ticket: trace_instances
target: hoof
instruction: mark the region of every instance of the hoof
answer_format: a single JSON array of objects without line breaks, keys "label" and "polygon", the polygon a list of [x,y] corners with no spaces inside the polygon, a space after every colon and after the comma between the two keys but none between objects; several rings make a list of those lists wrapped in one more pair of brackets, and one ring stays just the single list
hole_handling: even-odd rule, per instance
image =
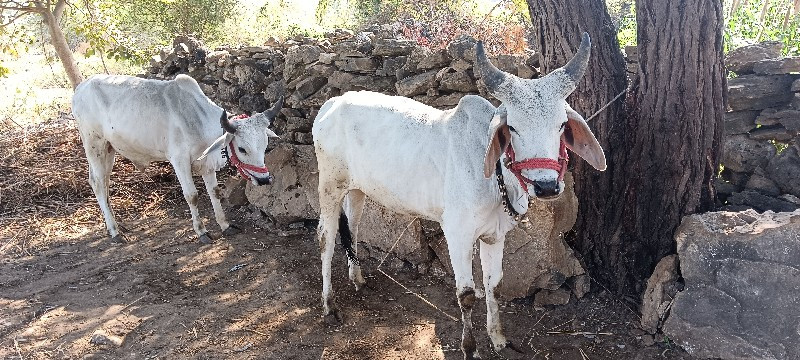
[{"label": "hoof", "polygon": [[130,242],[127,238],[123,233],[118,233],[118,234],[110,238],[110,240],[112,243],[119,244],[124,244]]},{"label": "hoof", "polygon": [[472,360],[481,359],[480,354],[476,351],[472,352],[464,352],[464,359],[467,360]]},{"label": "hoof", "polygon": [[326,325],[331,326],[338,326],[342,325],[343,319],[342,321],[342,316],[339,310],[337,309],[331,309],[331,310],[328,314],[324,316],[324,321]]},{"label": "hoof", "polygon": [[130,232],[128,228],[123,225],[118,224],[117,226],[121,232],[126,233],[126,232]]},{"label": "hoof", "polygon": [[504,358],[519,358],[519,355],[527,354],[524,351],[516,347],[511,341],[507,341],[507,342],[501,345],[497,346],[493,346],[491,347],[494,353]]},{"label": "hoof", "polygon": [[222,232],[223,236],[227,237],[236,235],[240,233],[241,233],[241,229],[235,225],[231,224],[229,227]]},{"label": "hoof", "polygon": [[356,292],[358,292],[366,285],[366,281],[363,277],[359,272],[357,276],[354,276],[351,280],[355,287]]},{"label": "hoof", "polygon": [[525,354],[525,351],[522,350],[515,346],[511,341],[507,341],[504,348],[507,349],[511,350],[519,354]]},{"label": "hoof", "polygon": [[211,244],[215,241],[214,240],[209,234],[210,233],[206,233],[204,234],[199,236],[199,241],[203,244]]}]

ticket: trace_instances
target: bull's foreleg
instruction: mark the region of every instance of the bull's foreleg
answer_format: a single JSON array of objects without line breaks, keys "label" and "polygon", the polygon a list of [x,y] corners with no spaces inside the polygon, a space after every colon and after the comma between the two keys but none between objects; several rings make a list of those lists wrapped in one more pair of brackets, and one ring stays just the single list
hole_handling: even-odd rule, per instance
[{"label": "bull's foreleg", "polygon": [[484,289],[485,289],[487,312],[487,331],[495,351],[499,351],[510,345],[504,336],[499,316],[499,308],[495,296],[495,291],[503,276],[502,264],[504,243],[504,237],[501,237],[491,244],[480,241],[480,257],[482,268]]},{"label": "bull's foreleg", "polygon": [[[359,239],[358,235],[360,220],[363,214],[363,212],[366,196],[362,191],[356,189],[350,190],[345,198],[344,205],[345,214],[347,216],[353,240],[353,248],[354,254],[357,254],[358,244]],[[349,278],[353,283],[355,285],[356,291],[359,291],[365,283],[361,270],[360,265],[348,259],[349,269]]]},{"label": "bull's foreleg", "polygon": [[232,225],[227,221],[226,216],[220,201],[219,191],[220,191],[218,184],[216,172],[212,172],[202,175],[207,192],[211,201],[216,220],[222,231],[223,235],[230,236],[240,233],[240,229]]},{"label": "bull's foreleg", "polygon": [[334,302],[331,280],[331,275],[332,259],[334,251],[336,235],[339,227],[338,220],[340,214],[342,210],[342,200],[344,196],[344,190],[339,189],[334,185],[327,185],[321,173],[320,180],[320,220],[318,230],[318,236],[321,255],[323,286],[322,291],[323,315],[327,323],[335,325],[340,324],[342,319],[341,315]]},{"label": "bull's foreleg", "polygon": [[480,358],[473,332],[471,315],[476,299],[472,269],[473,247],[475,241],[473,233],[466,233],[464,228],[457,228],[463,224],[457,224],[454,226],[443,226],[456,282],[456,293],[462,316],[462,322],[463,326],[461,347],[465,359],[471,359]]},{"label": "bull's foreleg", "polygon": [[100,139],[86,135],[82,137],[89,167],[89,181],[103,215],[107,230],[113,242],[125,242],[124,236],[120,231],[113,212],[110,206],[109,197],[109,190],[110,176],[113,168],[114,158],[116,151],[110,144]]},{"label": "bull's foreleg", "polygon": [[200,241],[204,243],[208,243],[212,242],[212,239],[207,232],[202,220],[199,215],[198,206],[198,192],[193,182],[191,170],[191,163],[188,161],[175,160],[170,160],[182,189],[183,194],[188,204],[192,218],[193,228],[198,236]]}]

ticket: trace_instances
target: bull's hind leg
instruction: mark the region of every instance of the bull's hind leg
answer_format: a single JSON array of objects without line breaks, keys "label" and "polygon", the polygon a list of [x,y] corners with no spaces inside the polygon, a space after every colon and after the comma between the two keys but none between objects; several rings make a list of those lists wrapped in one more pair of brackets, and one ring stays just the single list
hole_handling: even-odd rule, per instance
[{"label": "bull's hind leg", "polygon": [[199,215],[198,206],[198,193],[192,178],[191,168],[191,164],[188,158],[185,161],[170,159],[170,163],[172,164],[182,189],[183,194],[189,206],[192,218],[193,228],[202,243],[210,243],[214,240],[209,235],[206,230],[202,220]]},{"label": "bull's hind leg", "polygon": [[110,143],[99,137],[89,134],[82,134],[82,140],[86,155],[89,168],[89,182],[96,197],[99,205],[103,214],[107,230],[113,242],[125,242],[125,237],[120,231],[113,212],[110,206],[109,197],[109,191],[110,175],[112,171],[114,163],[115,150]]},{"label": "bull's hind leg", "polygon": [[321,254],[323,286],[322,293],[322,299],[325,321],[331,324],[337,324],[341,323],[342,318],[333,300],[333,296],[331,280],[331,265],[335,244],[335,240],[339,227],[338,219],[342,208],[342,203],[346,190],[340,187],[338,183],[325,179],[324,174],[320,171],[319,198],[320,196],[320,220],[318,230],[318,236]]},{"label": "bull's hind leg", "polygon": [[218,184],[216,172],[212,172],[202,175],[206,189],[209,195],[212,205],[216,220],[222,231],[224,236],[230,236],[238,234],[241,230],[239,228],[231,224],[227,221],[225,213],[220,202],[218,191],[220,190]]},{"label": "bull's hind leg", "polygon": [[[353,255],[357,255],[358,241],[358,235],[360,220],[363,214],[363,212],[366,196],[361,190],[354,189],[349,191],[344,200],[344,207],[345,213],[348,219],[349,226],[352,236]],[[361,271],[360,265],[352,260],[348,259],[349,269],[349,277],[355,286],[357,292],[366,284]]]}]

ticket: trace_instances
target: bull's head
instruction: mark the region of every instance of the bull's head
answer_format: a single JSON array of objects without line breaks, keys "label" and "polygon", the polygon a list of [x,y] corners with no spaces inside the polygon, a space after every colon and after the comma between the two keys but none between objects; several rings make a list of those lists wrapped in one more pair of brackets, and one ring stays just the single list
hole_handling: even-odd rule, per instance
[{"label": "bull's head", "polygon": [[[498,69],[488,60],[481,42],[476,46],[476,66],[490,94],[502,102],[491,122],[489,130],[489,143],[485,157],[484,172],[487,178],[493,173],[496,163],[508,146],[512,146],[516,159],[551,159],[558,162],[561,143],[599,170],[606,170],[606,161],[603,151],[584,119],[566,103],[565,98],[574,91],[586,68],[590,53],[590,40],[588,34],[584,33],[578,52],[566,65],[539,79],[523,79]],[[559,177],[559,171],[547,168],[529,168],[520,171],[530,196],[544,199],[557,197],[564,189],[564,183]]]},{"label": "bull's head", "polygon": [[224,132],[203,154],[198,160],[202,159],[210,153],[219,150],[224,146],[228,146],[229,156],[233,165],[236,166],[242,176],[248,179],[255,185],[263,185],[272,183],[272,177],[265,165],[265,154],[270,137],[278,137],[269,127],[280,110],[283,104],[283,96],[269,109],[260,113],[256,113],[249,117],[238,119],[228,119],[224,110],[220,119],[220,124]]}]

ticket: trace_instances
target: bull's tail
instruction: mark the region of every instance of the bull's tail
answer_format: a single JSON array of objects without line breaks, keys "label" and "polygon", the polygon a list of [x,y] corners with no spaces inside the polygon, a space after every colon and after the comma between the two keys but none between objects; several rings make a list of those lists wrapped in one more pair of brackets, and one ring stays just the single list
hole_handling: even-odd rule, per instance
[{"label": "bull's tail", "polygon": [[353,248],[353,240],[348,221],[346,214],[342,211],[339,218],[339,232],[342,246],[346,253],[347,258],[352,262],[357,265],[359,265],[359,261]]}]

